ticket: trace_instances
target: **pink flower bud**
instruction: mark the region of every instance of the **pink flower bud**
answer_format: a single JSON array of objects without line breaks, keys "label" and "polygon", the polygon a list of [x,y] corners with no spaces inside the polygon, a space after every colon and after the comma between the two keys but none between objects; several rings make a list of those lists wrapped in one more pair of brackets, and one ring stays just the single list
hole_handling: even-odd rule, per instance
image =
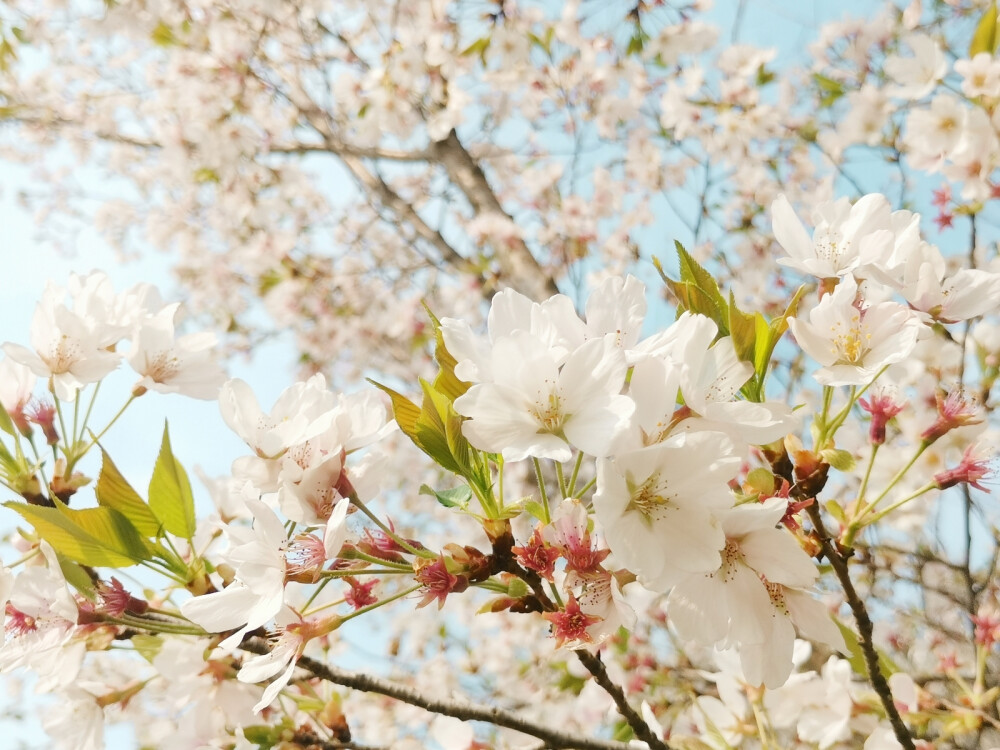
[{"label": "pink flower bud", "polygon": [[966,449],[958,466],[935,474],[933,479],[935,486],[939,489],[946,489],[959,484],[967,484],[987,493],[988,489],[979,482],[993,473],[989,463],[989,459],[978,454],[979,447],[973,444]]},{"label": "pink flower bud", "polygon": [[40,426],[45,436],[48,445],[56,445],[59,441],[59,436],[55,426],[56,412],[54,404],[37,401],[24,413],[28,420]]},{"label": "pink flower bud", "polygon": [[881,445],[885,442],[887,422],[901,412],[909,403],[905,400],[899,400],[899,396],[895,389],[887,388],[875,388],[872,392],[869,400],[859,399],[859,403],[871,416],[869,439],[872,445]]},{"label": "pink flower bud", "polygon": [[951,392],[945,397],[937,396],[937,404],[938,418],[931,426],[922,433],[921,438],[928,443],[932,443],[957,427],[978,424],[983,421],[982,411],[975,400],[959,389]]}]

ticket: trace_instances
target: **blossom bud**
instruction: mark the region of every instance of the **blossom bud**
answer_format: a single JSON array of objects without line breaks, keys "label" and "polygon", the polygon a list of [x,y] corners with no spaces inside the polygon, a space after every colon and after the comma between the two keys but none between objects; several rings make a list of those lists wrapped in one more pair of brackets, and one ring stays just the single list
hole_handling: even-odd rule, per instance
[{"label": "blossom bud", "polygon": [[54,404],[38,401],[25,413],[27,419],[41,427],[46,439],[48,445],[56,445],[59,441],[59,435],[55,426],[56,412]]},{"label": "blossom bud", "polygon": [[936,421],[921,434],[921,438],[928,444],[932,443],[952,430],[958,427],[978,424],[983,421],[982,412],[975,400],[961,390],[954,390],[943,399],[939,393],[936,398],[938,417]]},{"label": "blossom bud", "polygon": [[988,649],[1000,640],[1000,616],[994,612],[981,612],[980,614],[970,617],[975,628],[974,637],[976,644],[984,647]]},{"label": "blossom bud", "polygon": [[125,613],[140,615],[145,613],[150,605],[144,600],[134,597],[128,592],[117,578],[112,577],[110,583],[99,582],[97,589],[101,610],[114,617],[118,617]]},{"label": "blossom bud", "polygon": [[966,449],[958,466],[935,474],[933,480],[936,487],[943,490],[959,484],[967,484],[987,493],[987,489],[979,481],[992,474],[992,470],[988,463],[988,459],[978,455],[979,446],[973,444]]},{"label": "blossom bud", "polygon": [[556,562],[560,555],[559,550],[545,543],[537,527],[524,547],[513,547],[510,551],[517,556],[518,563],[527,569],[535,572],[547,580],[552,581]]},{"label": "blossom bud", "polygon": [[871,420],[869,432],[869,440],[872,445],[881,445],[885,443],[887,422],[901,412],[909,403],[905,400],[900,400],[895,389],[884,387],[873,390],[869,400],[859,399],[860,406],[871,415]]}]

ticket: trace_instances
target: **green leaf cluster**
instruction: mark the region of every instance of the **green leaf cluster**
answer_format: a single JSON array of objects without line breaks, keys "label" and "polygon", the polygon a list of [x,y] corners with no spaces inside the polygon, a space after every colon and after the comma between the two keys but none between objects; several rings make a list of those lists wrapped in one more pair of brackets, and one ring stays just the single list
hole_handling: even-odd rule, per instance
[{"label": "green leaf cluster", "polygon": [[[370,381],[389,396],[392,402],[394,418],[401,430],[422,451],[444,469],[465,479],[468,484],[468,490],[478,498],[487,518],[499,518],[501,512],[492,495],[492,479],[488,461],[488,455],[472,447],[462,432],[463,417],[454,410],[453,402],[468,390],[471,385],[455,376],[456,361],[445,346],[439,321],[431,314],[435,332],[435,357],[440,369],[433,381],[419,380],[423,396],[420,406],[387,385]],[[445,507],[466,508],[469,498],[462,489],[437,491],[427,487],[424,493],[432,495]]]},{"label": "green leaf cluster", "polygon": [[678,316],[685,311],[703,315],[713,320],[718,328],[718,338],[729,336],[738,358],[753,365],[755,374],[742,388],[743,396],[752,402],[763,402],[765,395],[765,380],[774,349],[788,327],[788,319],[794,315],[805,288],[801,287],[796,291],[782,315],[769,321],[759,312],[748,313],[739,308],[731,291],[726,298],[710,273],[695,260],[679,242],[675,242],[680,276],[678,280],[671,279],[665,274],[658,258],[653,261],[664,282],[678,300]]},{"label": "green leaf cluster", "polygon": [[[149,502],[145,501],[124,477],[102,447],[102,465],[95,489],[98,507],[74,509],[56,499],[53,508],[21,502],[4,503],[32,525],[39,537],[49,543],[69,568],[68,579],[79,589],[85,585],[86,572],[75,569],[74,564],[95,567],[125,567],[155,561],[178,576],[187,576],[187,565],[171,548],[161,543],[167,532],[190,540],[195,530],[194,500],[187,474],[172,452],[168,429],[165,424],[160,450],[148,489]],[[0,429],[8,429],[0,416]]]}]

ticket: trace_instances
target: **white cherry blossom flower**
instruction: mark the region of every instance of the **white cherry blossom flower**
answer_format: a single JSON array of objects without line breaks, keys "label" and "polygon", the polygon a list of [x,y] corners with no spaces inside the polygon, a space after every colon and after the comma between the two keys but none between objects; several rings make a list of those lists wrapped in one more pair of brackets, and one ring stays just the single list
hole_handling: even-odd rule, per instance
[{"label": "white cherry blossom flower", "polygon": [[732,495],[727,484],[739,467],[740,461],[727,437],[718,433],[701,432],[676,435],[658,444],[598,461],[594,508],[608,544],[618,561],[637,575],[645,587],[664,592],[683,573],[707,572],[718,568],[725,537],[716,515],[732,506]]},{"label": "white cherry blossom flower", "polygon": [[1000,64],[989,51],[976,54],[972,59],[959,59],[954,64],[955,71],[964,78],[961,87],[963,94],[971,98],[981,96],[992,98],[1000,98]]},{"label": "white cherry blossom flower", "polygon": [[796,625],[805,635],[844,649],[840,633],[827,616],[803,589],[811,586],[818,576],[816,566],[787,531],[776,527],[788,507],[785,498],[774,497],[763,502],[737,506],[720,517],[725,539],[721,565],[711,573],[686,576],[675,585],[668,598],[668,614],[678,633],[684,638],[702,644],[736,648],[740,655],[743,672],[748,682],[774,688],[783,684],[791,671]]},{"label": "white cherry blossom flower", "polygon": [[26,366],[15,361],[7,356],[0,360],[0,403],[20,429],[27,426],[24,410],[31,399],[37,379],[35,374]]},{"label": "white cherry blossom flower", "polygon": [[237,632],[225,639],[219,646],[225,649],[235,648],[246,633],[265,624],[277,615],[284,603],[287,537],[284,527],[272,510],[258,500],[247,500],[254,517],[252,529],[227,527],[231,546],[224,558],[236,571],[236,579],[223,590],[191,598],[181,604],[181,614],[210,632],[216,633],[238,628]]},{"label": "white cherry blossom flower", "polygon": [[447,349],[457,361],[455,373],[460,379],[474,383],[490,382],[496,377],[492,349],[499,340],[519,332],[530,333],[546,344],[557,364],[562,364],[571,352],[584,342],[586,335],[585,325],[576,313],[572,300],[564,295],[554,295],[540,304],[512,289],[505,289],[493,298],[487,320],[487,339],[477,336],[466,321],[447,318],[441,319],[442,333]]},{"label": "white cherry blossom flower", "polygon": [[978,269],[961,269],[946,278],[946,263],[938,248],[924,241],[916,251],[908,256],[903,267],[901,293],[911,307],[945,323],[951,323],[977,317],[1000,309],[1000,274]]},{"label": "white cherry blossom flower", "polygon": [[105,718],[104,713],[95,696],[79,687],[68,686],[59,693],[59,702],[44,711],[41,722],[44,729],[54,743],[51,747],[57,750],[105,750],[104,731]]},{"label": "white cherry blossom flower", "polygon": [[890,89],[890,93],[894,96],[907,99],[920,99],[932,91],[934,87],[948,72],[948,64],[945,55],[935,40],[926,34],[912,33],[902,39],[912,52],[912,56],[889,55],[884,64],[885,72],[898,85]]},{"label": "white cherry blossom flower", "polygon": [[208,400],[215,399],[226,376],[215,357],[216,336],[208,331],[175,337],[174,320],[178,306],[174,304],[166,307],[154,316],[149,316],[139,325],[126,358],[130,365],[141,377],[133,388],[133,392],[144,392],[148,389],[164,393],[180,393],[189,397]]},{"label": "white cherry blossom flower", "polygon": [[3,569],[4,573],[0,579],[0,594],[4,594],[4,622],[7,639],[0,648],[0,672],[7,672],[22,667],[32,670],[37,677],[36,692],[47,692],[72,684],[79,672],[87,646],[82,639],[75,638],[78,609],[59,566],[57,557],[50,546],[42,542],[44,564],[31,565],[25,568],[11,581],[10,571]]},{"label": "white cherry blossom flower", "polygon": [[858,286],[852,277],[844,277],[832,294],[827,295],[810,312],[808,321],[797,318],[789,319],[789,327],[800,347],[822,366],[813,375],[821,385],[862,385],[870,382],[884,366],[902,361],[912,352],[924,326],[915,313],[894,302],[882,302],[865,308],[854,304]]},{"label": "white cherry blossom flower", "polygon": [[453,403],[457,412],[469,418],[463,425],[463,433],[476,448],[503,454],[505,460],[516,461],[530,456],[565,461],[572,456],[571,445],[593,456],[606,455],[617,436],[627,427],[635,405],[628,397],[620,395],[627,368],[623,351],[607,339],[590,339],[574,350],[560,367],[560,359],[542,339],[522,331],[498,340],[492,350],[493,382],[474,385]]},{"label": "white cherry blossom flower", "polygon": [[335,402],[334,395],[327,390],[325,378],[317,374],[284,390],[268,415],[263,412],[250,386],[240,379],[231,379],[224,384],[219,395],[220,410],[226,423],[262,458],[276,458],[289,448],[319,435],[329,427]]},{"label": "white cherry blossom flower", "polygon": [[616,276],[605,279],[589,296],[586,306],[586,334],[588,339],[611,335],[616,345],[625,351],[627,360],[631,365],[638,355],[632,351],[639,341],[647,307],[645,285],[635,277],[630,275],[624,278]]},{"label": "white cherry blossom flower", "polygon": [[6,343],[2,347],[10,358],[31,369],[37,376],[50,379],[51,387],[56,396],[65,401],[74,401],[78,391],[86,385],[101,380],[118,366],[119,355],[105,349],[105,342],[99,330],[95,332],[88,322],[60,303],[56,303],[50,298],[44,298],[37,306],[31,323],[30,338],[34,351],[18,344]]},{"label": "white cherry blossom flower", "polygon": [[780,195],[771,205],[773,231],[777,240],[790,256],[778,259],[778,263],[821,279],[843,276],[862,265],[877,262],[891,253],[894,242],[890,205],[884,195],[869,193],[853,204],[845,198],[819,205],[812,214],[815,228],[811,237],[796,216],[784,195]]},{"label": "white cherry blossom flower", "polygon": [[302,637],[296,630],[287,629],[282,631],[268,653],[254,656],[246,660],[237,675],[238,681],[246,683],[259,683],[277,676],[267,687],[253,710],[258,713],[271,704],[283,688],[288,684],[294,671],[297,659],[304,644]]}]

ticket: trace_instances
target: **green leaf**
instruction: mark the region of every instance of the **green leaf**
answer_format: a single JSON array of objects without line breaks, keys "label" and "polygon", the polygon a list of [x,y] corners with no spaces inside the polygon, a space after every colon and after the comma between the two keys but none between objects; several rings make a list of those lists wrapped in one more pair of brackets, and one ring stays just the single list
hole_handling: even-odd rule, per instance
[{"label": "green leaf", "polygon": [[718,337],[729,335],[729,312],[727,303],[714,279],[684,248],[679,241],[675,243],[681,280],[673,280],[666,276],[660,263],[654,259],[654,264],[664,282],[678,299],[678,313],[689,311],[707,316],[715,322],[719,330]]},{"label": "green leaf", "polygon": [[121,474],[109,455],[101,448],[102,464],[95,491],[99,505],[113,508],[124,514],[144,537],[162,537],[164,525]]},{"label": "green leaf", "polygon": [[150,508],[165,529],[176,536],[189,539],[193,536],[195,529],[194,501],[187,473],[173,455],[169,438],[168,427],[165,423],[160,452],[155,465],[148,492]]},{"label": "green leaf", "polygon": [[57,553],[57,557],[61,571],[66,581],[85,597],[90,601],[96,600],[96,594],[94,582],[83,567],[83,566]]},{"label": "green leaf", "polygon": [[478,39],[461,51],[460,55],[464,57],[473,55],[478,56],[482,59],[491,42],[489,35]]},{"label": "green leaf", "polygon": [[394,390],[373,380],[367,380],[388,395],[392,402],[394,418],[403,433],[409,437],[420,449],[425,450],[417,436],[417,421],[421,414],[420,408],[407,398]]},{"label": "green leaf", "polygon": [[721,293],[717,284],[713,277],[688,253],[680,242],[675,241],[675,247],[677,251],[681,280],[693,283],[701,290],[710,296],[722,311],[726,312],[727,304]]},{"label": "green leaf", "polygon": [[422,378],[420,383],[424,391],[424,402],[416,426],[416,432],[423,450],[442,467],[451,472],[462,475],[469,471],[468,458],[470,446],[460,431],[461,417],[455,413],[450,400]]},{"label": "green leaf", "polygon": [[841,82],[819,73],[813,73],[813,79],[822,93],[820,94],[820,108],[829,108],[846,93],[844,86]]},{"label": "green leaf", "polygon": [[136,651],[147,661],[151,664],[159,653],[163,645],[163,640],[160,636],[140,633],[133,635],[130,639],[132,644]]},{"label": "green leaf", "polygon": [[471,384],[458,378],[455,374],[456,360],[446,347],[440,322],[425,304],[425,309],[431,319],[435,334],[435,359],[441,368],[433,383],[434,389],[447,396],[449,400],[453,401],[462,395],[470,388]]},{"label": "green leaf", "polygon": [[760,495],[770,496],[774,493],[776,486],[775,478],[772,472],[768,469],[762,467],[758,467],[749,472],[745,483],[747,487]]},{"label": "green leaf", "polygon": [[155,45],[163,47],[175,46],[179,44],[179,40],[171,28],[161,21],[150,33],[150,38]]},{"label": "green leaf", "polygon": [[754,363],[757,374],[762,384],[775,347],[788,328],[788,319],[794,317],[799,303],[807,288],[803,285],[797,289],[782,315],[770,321],[765,332],[762,324],[764,321],[762,315],[756,324],[757,328],[756,348]]},{"label": "green leaf", "polygon": [[435,497],[442,506],[449,508],[457,507],[463,509],[467,508],[473,496],[472,490],[467,486],[462,486],[448,490],[437,491],[425,484],[422,484],[418,492],[423,495],[427,495]]},{"label": "green leaf", "polygon": [[970,42],[968,57],[972,58],[982,52],[987,52],[992,55],[996,53],[1000,41],[998,33],[998,10],[996,1],[994,0],[985,11],[977,25]]},{"label": "green leaf", "polygon": [[531,500],[523,503],[523,510],[528,513],[540,522],[545,522],[545,510],[542,504],[537,501]]},{"label": "green leaf", "polygon": [[3,405],[0,403],[0,429],[12,436],[16,436],[15,427],[11,418]]},{"label": "green leaf", "polygon": [[76,562],[93,567],[127,567],[152,558],[146,542],[135,528],[123,514],[113,508],[101,507],[74,510],[55,499],[56,507],[45,507],[12,501],[3,504],[19,514],[32,525],[40,537],[46,541],[59,553]]},{"label": "green leaf", "polygon": [[725,329],[728,333],[728,322],[719,325],[726,318],[726,312],[713,300],[711,296],[690,282],[680,282],[668,280],[667,284],[678,300],[678,314],[687,311],[694,313],[704,315],[715,321],[720,330],[720,335],[727,335],[721,332]]},{"label": "green leaf", "polygon": [[[844,639],[848,649],[847,660],[855,673],[863,677],[867,677],[868,673],[863,652],[857,635],[848,627],[835,618],[833,618]],[[878,664],[884,675],[888,677],[898,671],[897,665],[880,650],[876,649],[878,656]]]},{"label": "green leaf", "polygon": [[755,316],[741,311],[736,304],[734,295],[730,290],[729,299],[729,318],[728,325],[734,349],[740,360],[754,363],[756,333]]},{"label": "green leaf", "polygon": [[199,184],[216,183],[221,182],[220,177],[216,171],[209,167],[201,167],[196,169],[193,176],[195,182]]},{"label": "green leaf", "polygon": [[837,501],[831,499],[825,503],[824,507],[837,521],[844,526],[847,522],[845,511]]},{"label": "green leaf", "polygon": [[849,451],[841,449],[832,448],[820,450],[820,456],[831,466],[841,472],[849,472],[853,470],[856,464],[854,455]]}]

